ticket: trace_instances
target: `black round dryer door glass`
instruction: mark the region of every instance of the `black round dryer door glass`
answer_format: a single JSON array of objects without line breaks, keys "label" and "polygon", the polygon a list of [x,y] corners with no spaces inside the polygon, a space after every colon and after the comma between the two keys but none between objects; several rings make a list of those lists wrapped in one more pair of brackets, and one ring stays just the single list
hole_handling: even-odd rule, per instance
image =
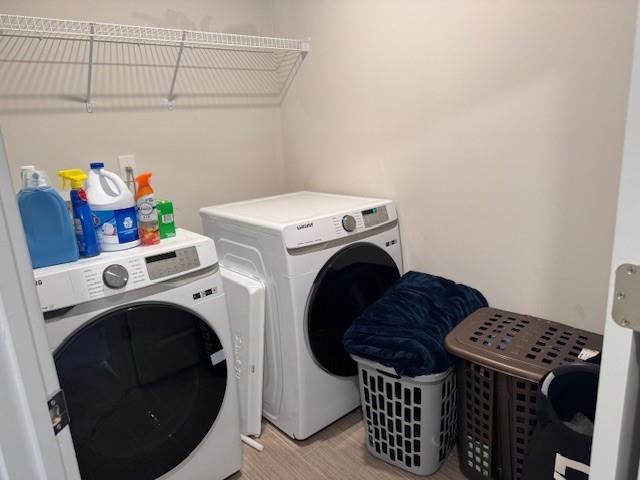
[{"label": "black round dryer door glass", "polygon": [[56,352],[54,356],[60,382],[65,394],[71,419],[71,430],[82,480],[150,480],[158,478],[178,465],[193,452],[211,429],[222,405],[227,383],[227,372],[221,342],[214,332],[200,317],[175,305],[153,303],[135,305],[105,314],[89,324],[67,340]]},{"label": "black round dryer door glass", "polygon": [[316,278],[309,301],[307,323],[310,348],[317,362],[327,371],[338,376],[351,376],[357,374],[357,367],[344,348],[342,341],[344,334],[353,321],[370,305],[380,298],[385,291],[401,276],[393,259],[382,248],[369,244],[354,244],[336,253],[326,264]]}]

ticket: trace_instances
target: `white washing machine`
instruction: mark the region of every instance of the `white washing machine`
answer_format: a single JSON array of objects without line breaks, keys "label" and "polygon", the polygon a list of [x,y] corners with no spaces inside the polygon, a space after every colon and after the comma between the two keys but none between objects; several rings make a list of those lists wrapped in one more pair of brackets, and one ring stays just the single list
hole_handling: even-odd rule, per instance
[{"label": "white washing machine", "polygon": [[260,279],[266,286],[265,361],[263,399],[263,415],[288,435],[297,439],[305,439],[354,409],[360,404],[356,365],[343,348],[342,336],[353,320],[401,276],[402,260],[396,209],[391,201],[307,192],[289,194],[200,209],[205,233],[214,238],[222,266],[231,270]]},{"label": "white washing machine", "polygon": [[237,394],[233,373],[231,342],[226,305],[215,248],[212,239],[180,229],[175,238],[164,240],[158,245],[102,254],[91,259],[34,270],[41,306],[45,314],[45,328],[70,418],[70,436],[62,448],[70,463],[75,452],[82,480],[201,480],[222,479],[239,470],[241,465],[240,433]]}]

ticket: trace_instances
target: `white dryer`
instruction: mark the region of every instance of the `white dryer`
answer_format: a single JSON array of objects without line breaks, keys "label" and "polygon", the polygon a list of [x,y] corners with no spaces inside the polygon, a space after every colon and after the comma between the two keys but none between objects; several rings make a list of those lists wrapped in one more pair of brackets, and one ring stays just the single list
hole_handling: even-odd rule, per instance
[{"label": "white dryer", "polygon": [[296,439],[305,439],[354,409],[360,404],[356,365],[343,348],[342,336],[353,320],[401,276],[402,258],[396,210],[392,201],[308,192],[295,193],[200,209],[205,233],[214,239],[224,268],[261,279],[266,287],[265,361],[263,399],[263,415],[287,434]]},{"label": "white dryer", "polygon": [[226,478],[241,468],[241,453],[237,390],[233,376],[232,349],[225,298],[214,245],[212,239],[179,229],[175,238],[164,240],[159,245],[103,254],[95,258],[34,270],[42,310],[45,314],[45,328],[70,418],[71,438],[62,449],[67,457],[75,454],[82,480],[206,480]]}]

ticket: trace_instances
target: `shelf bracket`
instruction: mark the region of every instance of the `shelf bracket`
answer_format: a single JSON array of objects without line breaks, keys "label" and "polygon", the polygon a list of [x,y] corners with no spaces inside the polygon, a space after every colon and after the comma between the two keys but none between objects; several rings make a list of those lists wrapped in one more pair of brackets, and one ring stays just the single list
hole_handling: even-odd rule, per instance
[{"label": "shelf bracket", "polygon": [[636,265],[627,263],[621,265],[616,269],[615,286],[612,310],[612,317],[617,324],[623,327],[631,329],[636,331],[640,331],[640,265]]},{"label": "shelf bracket", "polygon": [[182,38],[177,56],[176,63],[174,70],[171,84],[169,94],[167,98],[167,106],[169,110],[172,110],[175,104],[174,100],[175,96],[174,90],[180,65],[181,59],[184,49],[186,37],[186,31],[182,31]]},{"label": "shelf bracket", "polygon": [[93,59],[93,53],[95,28],[95,24],[91,22],[90,27],[90,40],[89,49],[88,72],[87,89],[86,104],[86,108],[88,113],[92,113],[93,109],[92,100],[92,81]]}]

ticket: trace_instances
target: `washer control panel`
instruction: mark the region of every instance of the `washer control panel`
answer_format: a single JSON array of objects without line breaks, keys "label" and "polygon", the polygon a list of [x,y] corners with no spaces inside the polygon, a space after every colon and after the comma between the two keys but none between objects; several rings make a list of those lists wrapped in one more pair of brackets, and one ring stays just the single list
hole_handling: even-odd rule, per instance
[{"label": "washer control panel", "polygon": [[159,245],[139,247],[118,252],[107,252],[91,258],[34,270],[36,285],[42,311],[50,311],[99,299],[141,288],[181,275],[212,266],[217,263],[217,256],[212,239],[178,228],[177,236],[163,241]]},{"label": "washer control panel", "polygon": [[200,266],[198,253],[195,247],[189,247],[163,253],[156,255],[145,257],[146,268],[150,279],[155,280],[191,270]]}]

